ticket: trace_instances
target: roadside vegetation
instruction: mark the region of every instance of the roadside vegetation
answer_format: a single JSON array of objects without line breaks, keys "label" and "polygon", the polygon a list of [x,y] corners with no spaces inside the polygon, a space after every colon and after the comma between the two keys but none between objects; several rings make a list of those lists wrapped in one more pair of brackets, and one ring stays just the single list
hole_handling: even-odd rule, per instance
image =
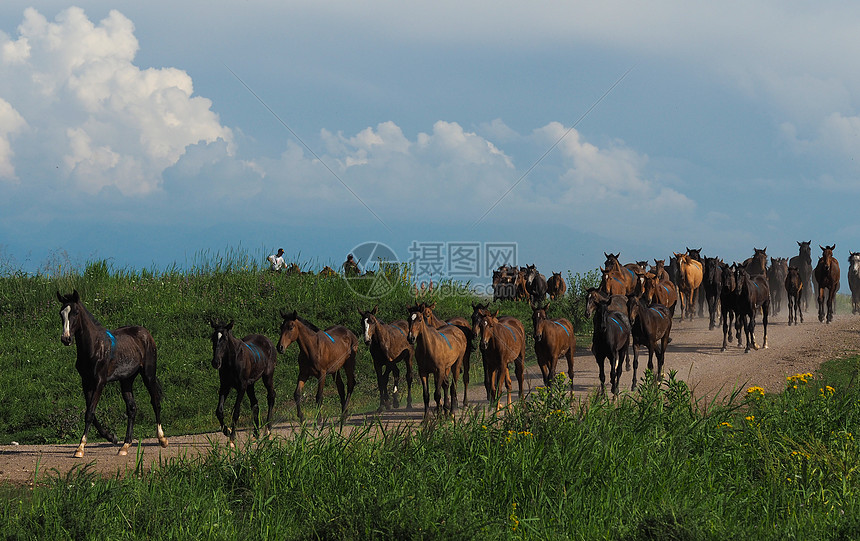
[{"label": "roadside vegetation", "polygon": [[[3,487],[0,509],[4,539],[126,538],[431,539],[855,539],[860,537],[860,444],[860,390],[858,384],[859,357],[826,363],[818,374],[793,374],[782,389],[747,388],[720,405],[694,400],[686,383],[671,375],[659,385],[647,375],[641,392],[612,402],[594,395],[570,403],[563,375],[503,414],[475,413],[455,422],[442,419],[417,430],[372,425],[346,433],[309,427],[293,436],[251,443],[234,450],[216,446],[205,456],[174,459],[148,472],[107,480],[84,466],[70,472],[49,472],[46,480],[32,488]],[[236,335],[259,331],[276,340],[281,310],[294,309],[321,327],[340,322],[358,331],[358,308],[367,309],[378,302],[383,321],[404,317],[405,305],[414,301],[407,273],[398,268],[391,293],[372,302],[357,295],[341,277],[271,275],[242,253],[213,257],[193,271],[133,272],[95,261],[79,271],[30,276],[7,273],[0,280],[0,443],[76,443],[82,429],[83,400],[74,366],[74,349],[60,345],[57,293],[78,289],[87,308],[105,325],[142,324],[150,329],[159,347],[159,375],[165,388],[164,419],[168,434],[214,431],[217,375],[211,367],[208,317],[236,320]],[[294,420],[295,349],[278,358],[276,420]],[[570,294],[553,308],[573,319],[586,344],[590,329],[576,300],[596,276],[571,276]],[[378,403],[369,355],[360,348],[357,411],[375,409]],[[466,285],[450,284],[462,293],[436,297],[438,316],[469,315],[474,298]],[[108,426],[124,426],[124,408],[117,389],[112,389],[98,407]],[[139,409],[135,437],[152,436],[154,421],[144,404]],[[520,317],[530,331],[530,311],[526,303],[509,303],[502,310]],[[323,414],[335,415],[338,401],[328,394]]]}]

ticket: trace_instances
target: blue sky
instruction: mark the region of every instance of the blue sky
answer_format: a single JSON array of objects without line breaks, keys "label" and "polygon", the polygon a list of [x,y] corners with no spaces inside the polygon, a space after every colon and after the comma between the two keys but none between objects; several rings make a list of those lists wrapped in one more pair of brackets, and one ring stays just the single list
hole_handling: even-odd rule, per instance
[{"label": "blue sky", "polygon": [[158,0],[131,6],[100,1],[31,3],[6,0],[0,10],[0,263],[34,271],[66,258],[76,262],[105,258],[117,267],[148,268],[191,264],[197,254],[240,248],[261,256],[283,246],[289,258],[312,265],[339,264],[350,249],[368,240],[385,243],[405,260],[413,243],[516,242],[518,264],[534,263],[545,272],[597,268],[605,251],[620,252],[622,261],[663,258],[691,246],[728,260],[742,260],[766,245],[770,256],[794,256],[799,240],[836,245],[839,260],[860,247],[853,204],[860,190],[860,72],[855,65],[860,53],[860,6],[852,3],[738,2],[434,2],[166,2]]}]

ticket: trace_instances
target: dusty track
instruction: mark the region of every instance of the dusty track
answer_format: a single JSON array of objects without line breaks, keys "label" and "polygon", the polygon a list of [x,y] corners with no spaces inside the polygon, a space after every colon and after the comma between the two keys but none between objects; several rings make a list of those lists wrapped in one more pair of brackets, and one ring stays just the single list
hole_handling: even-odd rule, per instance
[{"label": "dusty track", "polygon": [[[692,387],[696,396],[711,399],[724,397],[734,389],[757,385],[769,392],[778,392],[784,388],[786,376],[816,370],[823,361],[860,353],[860,317],[841,314],[829,325],[819,324],[812,313],[807,315],[807,322],[799,326],[787,327],[784,312],[768,328],[769,349],[745,353],[733,343],[726,352],[720,352],[722,330],[707,331],[707,320],[699,319],[679,324],[676,319],[672,334],[673,338],[666,356],[666,372],[673,370]],[[38,478],[55,471],[63,475],[75,467],[90,464],[91,470],[110,476],[135,470],[136,447],[125,457],[116,456],[118,447],[93,437],[87,446],[85,459],[73,458],[76,445],[0,445],[0,482],[10,482],[17,485],[32,484],[38,469]],[[181,456],[190,457],[207,452],[214,442],[222,446],[227,438],[218,433],[178,436],[169,434],[170,447],[161,449],[153,438],[144,440],[142,446],[142,463],[146,469],[162,461]],[[587,347],[579,346],[575,360],[575,395],[584,397],[599,385],[597,365]],[[422,411],[416,407],[411,410],[399,409],[379,415],[352,415],[347,422],[347,427],[360,426],[368,422],[397,423],[420,423]],[[537,366],[528,366],[525,393],[542,383]],[[481,383],[473,380],[470,390],[471,403],[476,407],[487,406],[486,400],[475,400],[484,394]],[[275,426],[276,434],[287,435],[296,428],[294,424],[285,423]],[[626,371],[622,377],[622,389],[630,389],[632,374]],[[647,356],[644,349],[640,358],[640,375],[647,363]],[[761,341],[761,328],[759,324],[757,338]],[[421,399],[418,391],[416,406]]]}]

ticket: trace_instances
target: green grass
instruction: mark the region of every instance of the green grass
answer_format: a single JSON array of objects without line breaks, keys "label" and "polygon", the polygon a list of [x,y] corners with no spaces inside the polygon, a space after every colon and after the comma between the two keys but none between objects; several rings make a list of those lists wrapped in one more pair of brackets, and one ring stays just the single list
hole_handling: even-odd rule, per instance
[{"label": "green grass", "polygon": [[147,474],[120,479],[102,479],[85,468],[53,476],[45,486],[14,492],[0,507],[7,538],[80,538],[107,532],[110,538],[186,537],[192,535],[208,539],[263,538],[296,539],[730,539],[853,539],[860,535],[860,505],[857,470],[860,450],[854,435],[860,421],[857,388],[842,366],[827,367],[838,374],[833,381],[797,376],[782,394],[740,393],[728,406],[697,407],[685,383],[670,377],[659,387],[648,381],[642,394],[611,402],[595,397],[569,408],[563,380],[541,390],[503,416],[478,414],[457,423],[441,420],[417,432],[371,427],[349,433],[304,431],[289,439],[266,441],[233,452],[220,447],[197,459],[176,459]]}]

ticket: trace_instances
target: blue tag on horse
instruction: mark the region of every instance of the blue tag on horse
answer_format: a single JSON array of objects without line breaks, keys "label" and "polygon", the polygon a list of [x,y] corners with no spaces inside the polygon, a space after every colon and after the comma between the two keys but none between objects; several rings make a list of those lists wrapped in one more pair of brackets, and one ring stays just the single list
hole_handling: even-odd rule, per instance
[{"label": "blue tag on horse", "polygon": [[507,328],[512,335],[514,339],[515,343],[517,340],[516,335],[512,329],[506,325],[503,324],[504,327]]},{"label": "blue tag on horse", "polygon": [[262,354],[259,349],[255,345],[247,343],[244,343],[248,348],[254,355],[256,359],[256,362],[260,362],[262,359]]},{"label": "blue tag on horse", "polygon": [[108,330],[106,330],[107,337],[109,338],[111,344],[110,351],[110,356],[112,359],[115,355],[116,349],[116,339],[114,335]]},{"label": "blue tag on horse", "polygon": [[333,344],[335,341],[329,333],[325,331],[323,331],[326,336],[330,339]]},{"label": "blue tag on horse", "polygon": [[561,327],[565,332],[569,337],[569,333],[565,326],[560,323],[556,321],[551,321],[555,324]]}]

